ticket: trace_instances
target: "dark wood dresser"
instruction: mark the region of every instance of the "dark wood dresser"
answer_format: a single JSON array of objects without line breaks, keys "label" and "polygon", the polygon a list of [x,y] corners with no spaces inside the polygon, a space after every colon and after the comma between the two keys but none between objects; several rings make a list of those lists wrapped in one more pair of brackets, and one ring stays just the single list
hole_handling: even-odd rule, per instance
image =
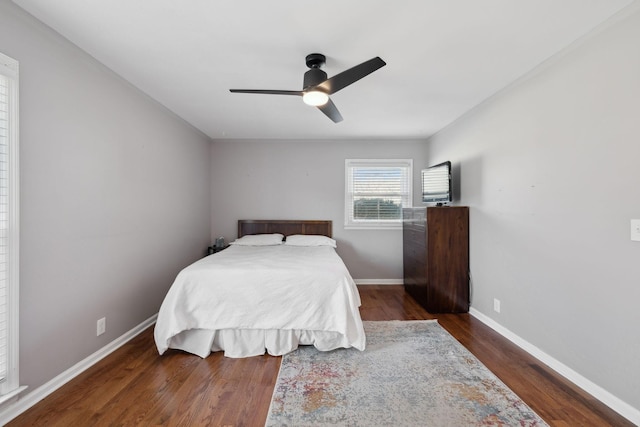
[{"label": "dark wood dresser", "polygon": [[403,249],[404,283],[405,290],[430,313],[457,313],[468,312],[470,303],[469,288],[469,207],[448,207],[403,208]]}]

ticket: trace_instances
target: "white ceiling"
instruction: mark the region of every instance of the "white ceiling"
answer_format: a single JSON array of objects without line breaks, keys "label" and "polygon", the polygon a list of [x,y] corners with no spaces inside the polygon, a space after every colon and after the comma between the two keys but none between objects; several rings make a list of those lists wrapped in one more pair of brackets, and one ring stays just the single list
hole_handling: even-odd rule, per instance
[{"label": "white ceiling", "polygon": [[[427,138],[602,23],[635,0],[327,0],[319,3],[301,0],[182,0],[15,0],[13,1],[179,116],[214,139],[253,138],[340,139],[363,138]],[[331,96],[345,120],[335,124],[314,107],[306,106],[299,97],[270,95],[231,94],[229,88],[301,90],[306,54],[318,52],[327,55],[325,70],[330,77],[377,55],[388,65]]]}]

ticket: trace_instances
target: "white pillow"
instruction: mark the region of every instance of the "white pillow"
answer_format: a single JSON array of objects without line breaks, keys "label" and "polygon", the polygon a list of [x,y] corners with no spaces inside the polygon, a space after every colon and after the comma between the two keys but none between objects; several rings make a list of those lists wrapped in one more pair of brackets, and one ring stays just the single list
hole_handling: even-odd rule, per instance
[{"label": "white pillow", "polygon": [[336,249],[336,241],[333,239],[326,236],[318,235],[291,235],[286,237],[285,245],[296,246],[330,246]]},{"label": "white pillow", "polygon": [[247,246],[262,246],[281,245],[283,242],[283,235],[278,233],[272,234],[262,234],[246,235],[230,243],[230,244],[234,245]]}]

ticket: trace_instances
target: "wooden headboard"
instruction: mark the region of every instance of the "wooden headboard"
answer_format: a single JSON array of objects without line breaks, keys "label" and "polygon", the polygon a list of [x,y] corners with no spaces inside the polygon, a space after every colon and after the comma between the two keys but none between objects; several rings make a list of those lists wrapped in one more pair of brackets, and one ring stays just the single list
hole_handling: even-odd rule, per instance
[{"label": "wooden headboard", "polygon": [[238,220],[238,237],[251,234],[278,233],[282,234],[286,236],[295,234],[316,235],[323,235],[328,237],[332,237],[332,221],[328,220]]}]

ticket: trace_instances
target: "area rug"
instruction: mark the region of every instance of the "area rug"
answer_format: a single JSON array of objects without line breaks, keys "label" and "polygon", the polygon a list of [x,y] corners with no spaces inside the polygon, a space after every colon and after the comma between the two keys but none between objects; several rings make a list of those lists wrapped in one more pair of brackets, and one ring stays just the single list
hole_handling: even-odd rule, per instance
[{"label": "area rug", "polygon": [[323,353],[308,345],[284,356],[269,410],[266,426],[368,426],[434,426],[547,426],[545,422],[478,360],[435,321],[364,321],[367,338],[367,350],[341,349]]}]

